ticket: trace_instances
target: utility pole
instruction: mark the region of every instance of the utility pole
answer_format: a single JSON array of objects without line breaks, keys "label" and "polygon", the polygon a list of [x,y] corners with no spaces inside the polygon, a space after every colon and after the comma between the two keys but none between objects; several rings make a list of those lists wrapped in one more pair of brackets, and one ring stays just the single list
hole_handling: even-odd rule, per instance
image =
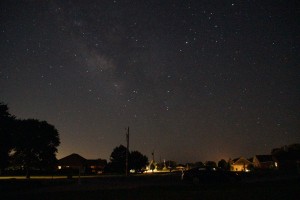
[{"label": "utility pole", "polygon": [[128,165],[129,157],[128,159],[129,155],[129,126],[128,126],[126,134],[126,141],[127,145],[126,154],[126,176],[130,175],[129,174],[128,171],[129,173]]}]

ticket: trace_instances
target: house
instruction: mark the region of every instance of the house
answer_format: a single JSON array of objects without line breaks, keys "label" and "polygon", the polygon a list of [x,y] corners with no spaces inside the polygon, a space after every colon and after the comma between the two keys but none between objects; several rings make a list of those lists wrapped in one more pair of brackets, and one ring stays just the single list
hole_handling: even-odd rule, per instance
[{"label": "house", "polygon": [[86,159],[81,156],[77,154],[74,153],[70,155],[63,158],[59,159],[57,163],[58,169],[63,169],[67,168],[76,169],[80,169],[84,168],[86,160]]},{"label": "house", "polygon": [[247,159],[243,157],[240,157],[229,161],[231,166],[231,171],[248,171],[248,166],[253,165],[253,163]]},{"label": "house", "polygon": [[278,162],[278,169],[284,171],[291,173],[300,173],[300,144],[291,144],[293,145],[284,146],[280,148],[277,148],[272,150],[272,154],[276,159]]},{"label": "house", "polygon": [[255,168],[262,169],[274,169],[278,167],[278,163],[275,157],[271,155],[255,155],[253,158],[253,164]]},{"label": "house", "polygon": [[107,165],[107,161],[104,159],[88,159],[90,160],[86,160],[85,167],[86,165],[86,171],[89,173],[93,173],[98,174],[103,172],[106,165]]},{"label": "house", "polygon": [[77,154],[74,153],[70,155],[65,157],[58,160],[57,165],[57,169],[62,171],[73,170],[79,170],[83,173],[101,173],[106,165],[107,163],[107,161],[103,159],[87,159]]}]

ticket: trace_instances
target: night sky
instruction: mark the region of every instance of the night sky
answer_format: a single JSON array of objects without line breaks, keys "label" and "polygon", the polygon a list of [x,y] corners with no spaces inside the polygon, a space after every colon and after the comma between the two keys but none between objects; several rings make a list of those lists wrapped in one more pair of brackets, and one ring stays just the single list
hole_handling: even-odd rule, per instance
[{"label": "night sky", "polygon": [[55,1],[27,0],[29,1],[0,1],[0,100],[9,106],[11,114],[23,119],[34,118],[47,121],[58,129],[61,140],[57,155],[58,159],[75,152],[89,159],[103,158],[108,159],[113,149],[121,144],[125,145],[125,127],[130,126],[130,150],[137,150],[151,158],[151,153],[154,149],[155,160],[174,160],[180,163],[235,158],[240,156],[249,157],[259,154],[269,154],[273,148],[300,142],[300,64],[299,47],[300,42],[299,25],[299,2],[291,0],[287,1],[248,1],[220,0],[216,1],[168,0],[164,1],[128,0],[87,1],[83,0]]}]

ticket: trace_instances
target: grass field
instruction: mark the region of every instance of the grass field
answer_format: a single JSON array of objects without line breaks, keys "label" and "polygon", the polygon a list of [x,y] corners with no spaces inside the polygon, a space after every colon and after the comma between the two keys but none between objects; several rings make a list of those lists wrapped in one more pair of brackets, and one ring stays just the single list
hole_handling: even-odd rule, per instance
[{"label": "grass field", "polygon": [[157,200],[166,199],[170,200],[189,199],[231,199],[229,200],[241,199],[245,200],[250,199],[300,199],[300,181],[298,177],[286,179],[264,180],[255,180],[248,181],[247,179],[237,183],[223,184],[195,185],[189,182],[181,182],[180,175],[174,174],[160,175],[143,175],[127,177],[117,176],[111,176],[89,177],[82,178],[79,183],[77,178],[70,179],[46,177],[36,178],[28,180],[24,179],[0,179],[0,191],[1,199],[54,199],[58,200],[63,199],[82,199],[86,200],[93,199],[126,199]]}]

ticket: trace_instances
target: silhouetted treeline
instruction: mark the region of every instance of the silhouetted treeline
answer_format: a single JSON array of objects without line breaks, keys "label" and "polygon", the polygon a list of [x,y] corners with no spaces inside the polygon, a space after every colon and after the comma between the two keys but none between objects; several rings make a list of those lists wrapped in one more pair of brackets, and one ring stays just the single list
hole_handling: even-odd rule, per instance
[{"label": "silhouetted treeline", "polygon": [[[126,171],[126,151],[128,151],[126,147],[122,145],[119,146],[114,148],[113,152],[112,152],[110,157],[110,161],[105,168],[104,172],[111,173],[125,173]],[[133,152],[128,152],[129,157],[128,164],[129,164],[128,169],[134,170],[136,172],[142,172],[145,168],[148,163],[148,157],[142,154],[138,151],[131,151]]]},{"label": "silhouetted treeline", "polygon": [[40,121],[36,119],[16,119],[16,117],[10,114],[7,104],[0,103],[0,174],[5,173],[5,170],[24,171],[29,179],[31,170],[49,171],[53,170],[56,163],[56,156],[57,148],[60,143],[59,135],[57,129],[53,125],[49,124],[45,121]]}]

